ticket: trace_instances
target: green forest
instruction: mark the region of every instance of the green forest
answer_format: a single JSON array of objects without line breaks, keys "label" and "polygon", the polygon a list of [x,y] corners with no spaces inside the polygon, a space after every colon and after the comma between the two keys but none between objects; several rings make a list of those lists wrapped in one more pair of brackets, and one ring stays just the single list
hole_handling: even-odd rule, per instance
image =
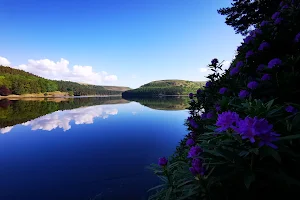
[{"label": "green forest", "polygon": [[15,69],[9,67],[1,66],[0,64],[0,96],[6,96],[10,94],[20,95],[25,94],[41,93],[45,93],[45,97],[47,92],[52,92],[57,91],[64,92],[68,92],[70,96],[93,95],[121,95],[122,91],[114,90],[109,90],[102,86],[89,85],[85,85],[73,82],[67,81],[61,81],[49,80],[21,70]]},{"label": "green forest", "polygon": [[160,81],[155,81],[145,84],[138,88],[133,90],[129,90],[122,93],[123,98],[134,97],[146,97],[164,95],[188,95],[191,91],[195,91],[200,88],[202,88],[205,84],[205,82],[198,82],[182,80],[158,80]]}]

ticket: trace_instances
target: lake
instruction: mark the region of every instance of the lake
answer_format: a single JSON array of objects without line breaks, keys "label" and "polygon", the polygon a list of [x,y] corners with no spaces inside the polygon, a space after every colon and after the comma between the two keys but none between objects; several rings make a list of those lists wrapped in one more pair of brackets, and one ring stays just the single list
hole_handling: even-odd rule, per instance
[{"label": "lake", "polygon": [[65,199],[79,200],[102,199],[148,199],[147,190],[159,183],[158,179],[153,173],[145,168],[152,163],[157,163],[158,157],[169,156],[175,151],[177,145],[187,132],[184,121],[188,116],[187,106],[188,98],[136,99],[131,101],[115,97],[97,98],[51,99],[42,99],[10,100],[4,99],[0,100],[0,200],[56,200]]}]

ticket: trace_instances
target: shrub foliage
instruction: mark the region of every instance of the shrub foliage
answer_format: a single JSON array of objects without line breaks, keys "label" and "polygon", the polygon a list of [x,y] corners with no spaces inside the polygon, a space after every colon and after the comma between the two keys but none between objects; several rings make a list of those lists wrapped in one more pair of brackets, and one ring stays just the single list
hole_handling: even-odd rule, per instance
[{"label": "shrub foliage", "polygon": [[204,89],[190,95],[191,100],[189,109],[190,115],[186,122],[190,133],[182,140],[175,153],[166,161],[164,157],[160,159],[158,165],[153,164],[151,167],[161,180],[162,184],[152,189],[153,194],[149,199],[254,199],[289,198],[300,190],[300,111],[299,85],[300,80],[300,1],[295,0],[281,2],[276,11],[270,17],[266,17],[256,28],[246,36],[243,43],[237,49],[238,53],[228,70],[221,74],[222,65],[214,58],[209,66],[212,72],[208,77],[208,81]]}]

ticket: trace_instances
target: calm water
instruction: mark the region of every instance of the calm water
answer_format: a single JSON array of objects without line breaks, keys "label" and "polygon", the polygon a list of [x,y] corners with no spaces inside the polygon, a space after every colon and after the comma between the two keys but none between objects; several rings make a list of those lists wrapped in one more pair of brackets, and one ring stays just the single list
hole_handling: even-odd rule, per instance
[{"label": "calm water", "polygon": [[187,101],[182,99],[152,100],[143,99],[138,103],[116,98],[84,98],[61,102],[47,101],[37,101],[33,99],[25,101],[16,101],[0,100],[0,141],[0,200],[26,199],[35,200],[58,200],[62,199],[83,200],[94,199],[98,194],[98,199],[147,199],[147,190],[157,184],[158,180],[151,172],[144,168],[150,164],[156,162],[158,157],[171,155],[179,142],[187,132],[183,124],[189,113],[184,109]]}]

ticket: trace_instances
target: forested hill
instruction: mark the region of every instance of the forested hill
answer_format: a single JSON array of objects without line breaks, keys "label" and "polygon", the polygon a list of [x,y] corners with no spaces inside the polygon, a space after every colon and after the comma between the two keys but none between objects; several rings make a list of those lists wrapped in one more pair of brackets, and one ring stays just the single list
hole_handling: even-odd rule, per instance
[{"label": "forested hill", "polygon": [[166,95],[187,95],[191,92],[193,91],[197,91],[197,89],[202,88],[205,84],[205,82],[198,82],[182,80],[160,80],[158,81],[154,81],[146,84],[136,89],[123,92],[122,95],[124,98],[133,97],[153,96]]},{"label": "forested hill", "polygon": [[[121,95],[122,92],[128,88],[124,87],[103,86],[85,85],[73,82],[65,81],[61,81],[49,80],[21,70],[15,69],[9,67],[1,66],[0,64],[0,96],[6,96],[10,94],[22,95],[23,94],[33,94],[43,93],[52,92],[56,91],[67,92],[71,95],[77,96],[84,95]],[[110,89],[109,87],[113,88],[115,89]]]}]

